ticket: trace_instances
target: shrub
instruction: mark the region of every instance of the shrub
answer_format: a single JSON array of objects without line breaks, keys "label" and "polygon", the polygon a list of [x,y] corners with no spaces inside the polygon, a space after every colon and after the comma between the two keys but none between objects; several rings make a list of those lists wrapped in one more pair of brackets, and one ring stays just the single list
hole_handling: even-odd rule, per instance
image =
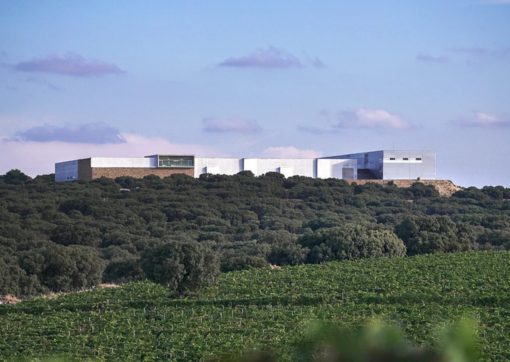
[{"label": "shrub", "polygon": [[142,255],[141,264],[147,278],[157,283],[167,285],[174,290],[181,292],[198,290],[200,287],[212,284],[216,279],[219,273],[219,259],[215,252],[196,242],[181,243],[174,241],[169,241],[162,245],[145,251]]},{"label": "shrub", "polygon": [[406,249],[402,241],[391,230],[383,229],[375,229],[364,225],[348,224],[342,226],[328,229],[320,229],[312,234],[304,235],[297,240],[299,244],[310,249],[309,253],[306,260],[310,263],[320,263],[333,260],[348,260],[364,258],[391,257],[400,257],[405,255]]},{"label": "shrub", "polygon": [[455,252],[462,251],[466,251],[471,249],[471,243],[469,239],[460,235],[456,224],[448,216],[429,216],[425,217],[420,217],[408,218],[398,225],[395,229],[396,234],[403,240],[407,248],[408,255]]},{"label": "shrub", "polygon": [[20,266],[25,271],[28,276],[34,275],[40,283],[41,287],[47,291],[67,291],[89,287],[101,283],[101,279],[105,264],[94,249],[82,246],[77,246],[65,247],[49,243],[38,249],[34,249],[20,253]]},{"label": "shrub", "polygon": [[19,170],[17,169],[13,169],[9,171],[3,176],[3,181],[7,184],[11,184],[18,185],[23,184],[30,180],[30,177],[25,174]]},{"label": "shrub", "polygon": [[99,230],[95,228],[87,227],[81,224],[65,224],[60,226],[59,226],[52,231],[50,235],[50,239],[56,243],[62,245],[66,246],[71,245],[76,245],[89,246],[93,247],[97,246],[100,241],[101,234]]}]

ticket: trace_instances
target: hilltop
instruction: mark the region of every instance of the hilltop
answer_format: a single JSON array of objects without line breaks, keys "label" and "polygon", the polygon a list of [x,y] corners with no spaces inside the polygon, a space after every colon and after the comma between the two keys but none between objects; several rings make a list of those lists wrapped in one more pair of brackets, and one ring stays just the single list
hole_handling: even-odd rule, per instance
[{"label": "hilltop", "polygon": [[[422,182],[402,182],[382,185],[371,182],[359,184],[336,179],[315,179],[304,177],[285,177],[278,173],[268,173],[257,178],[247,171],[231,176],[206,174],[197,179],[184,175],[174,175],[162,179],[153,175],[138,179],[127,177],[63,183],[54,182],[53,175],[41,176],[31,180],[18,170],[0,177],[0,289],[0,295],[20,296],[64,292],[89,288],[102,283],[122,283],[147,279],[171,286],[178,295],[211,284],[221,272],[278,266],[308,264],[381,257],[391,258],[421,254],[457,252],[475,250],[507,250],[510,246],[510,190],[501,186],[458,190],[449,197],[442,197],[433,185]],[[437,181],[449,187],[454,187],[446,181]]]}]

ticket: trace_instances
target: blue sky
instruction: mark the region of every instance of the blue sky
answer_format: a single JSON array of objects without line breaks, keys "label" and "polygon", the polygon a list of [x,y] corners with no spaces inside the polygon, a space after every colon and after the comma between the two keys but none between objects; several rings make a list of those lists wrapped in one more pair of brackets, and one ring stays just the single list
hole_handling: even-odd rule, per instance
[{"label": "blue sky", "polygon": [[432,149],[437,151],[437,176],[464,186],[503,185],[510,187],[510,170],[504,160],[510,149],[510,1],[459,0],[445,1],[182,1],[5,1],[0,2],[0,174],[17,167],[32,175],[53,172],[53,162],[92,156],[142,156],[155,153],[191,152],[201,156],[315,157],[382,149]]}]

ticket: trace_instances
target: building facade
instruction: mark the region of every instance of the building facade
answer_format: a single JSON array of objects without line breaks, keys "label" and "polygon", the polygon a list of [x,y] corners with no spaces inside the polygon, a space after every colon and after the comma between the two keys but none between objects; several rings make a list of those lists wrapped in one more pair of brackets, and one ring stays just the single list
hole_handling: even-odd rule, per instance
[{"label": "building facade", "polygon": [[358,179],[378,179],[397,180],[401,179],[414,180],[419,178],[425,180],[432,180],[436,179],[436,155],[435,151],[384,150],[371,152],[350,154],[330,157],[333,158],[352,159],[357,161]]},{"label": "building facade", "polygon": [[372,152],[308,159],[237,158],[199,158],[192,155],[156,155],[134,158],[120,158],[98,157],[55,163],[55,180],[59,182],[81,180],[90,180],[102,177],[114,178],[124,176],[139,178],[149,175],[156,175],[163,178],[175,174],[184,174],[194,177],[198,177],[202,174],[218,174],[233,175],[243,171],[251,171],[256,177],[271,172],[282,173],[285,177],[300,176],[325,179],[332,178],[351,180],[362,179],[435,179],[435,151],[377,151]]}]

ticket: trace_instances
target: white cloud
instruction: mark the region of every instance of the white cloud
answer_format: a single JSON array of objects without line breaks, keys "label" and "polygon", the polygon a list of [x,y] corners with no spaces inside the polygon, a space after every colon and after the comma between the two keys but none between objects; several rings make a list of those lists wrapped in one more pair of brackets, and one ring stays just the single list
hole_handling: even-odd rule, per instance
[{"label": "white cloud", "polygon": [[21,141],[17,142],[7,141],[0,141],[0,174],[4,174],[11,169],[19,169],[32,177],[42,174],[49,174],[54,172],[54,164],[58,162],[91,157],[141,157],[153,154],[193,154],[204,157],[224,157],[230,155],[212,147],[190,144],[178,144],[172,143],[162,138],[151,138],[136,134],[120,134],[126,142],[113,144],[92,144],[61,142],[57,141],[47,142]]},{"label": "white cloud", "polygon": [[361,109],[340,112],[338,116],[339,122],[334,126],[338,128],[353,128],[376,129],[408,129],[412,128],[412,123],[409,121],[401,117],[382,109],[373,109],[359,108]]},{"label": "white cloud", "polygon": [[230,57],[218,64],[220,67],[267,68],[281,68],[304,67],[299,58],[298,58],[282,49],[270,46],[266,49],[260,49],[248,55],[239,57]]},{"label": "white cloud", "polygon": [[317,158],[322,157],[322,152],[313,150],[300,150],[292,146],[288,147],[270,147],[266,149],[262,152],[261,157],[268,158]]},{"label": "white cloud", "polygon": [[510,119],[506,119],[493,114],[476,111],[473,117],[466,119],[460,120],[459,125],[467,127],[495,128],[510,127]]},{"label": "white cloud", "polygon": [[244,56],[236,57],[229,57],[217,65],[223,67],[248,68],[260,68],[265,69],[274,68],[278,68],[282,69],[287,68],[302,68],[309,65],[315,68],[325,68],[326,64],[322,60],[317,57],[312,58],[305,52],[303,52],[304,62],[297,57],[283,49],[272,46],[265,49],[257,49],[256,51]]}]

